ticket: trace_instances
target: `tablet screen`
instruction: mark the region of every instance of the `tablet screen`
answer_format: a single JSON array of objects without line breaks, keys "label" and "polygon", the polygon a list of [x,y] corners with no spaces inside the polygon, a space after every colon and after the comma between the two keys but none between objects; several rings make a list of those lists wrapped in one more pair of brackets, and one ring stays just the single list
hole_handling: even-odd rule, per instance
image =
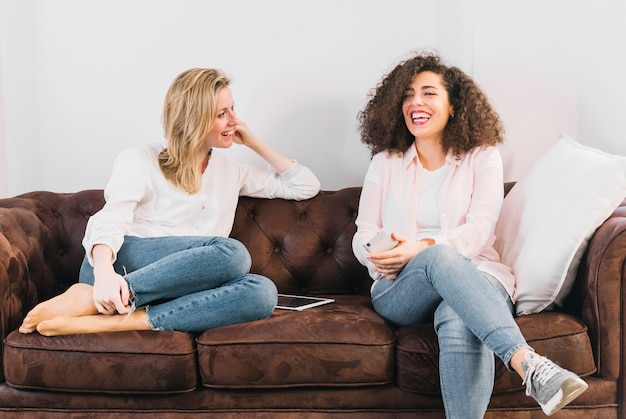
[{"label": "tablet screen", "polygon": [[296,295],[278,294],[278,303],[276,307],[277,309],[298,310],[303,310],[314,307],[334,302],[334,299],[314,297],[302,296]]}]

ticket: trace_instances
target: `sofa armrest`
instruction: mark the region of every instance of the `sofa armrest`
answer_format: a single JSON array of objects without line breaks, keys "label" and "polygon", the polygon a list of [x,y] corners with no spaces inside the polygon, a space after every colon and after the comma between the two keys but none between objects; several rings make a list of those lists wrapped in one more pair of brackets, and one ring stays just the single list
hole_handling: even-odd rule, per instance
[{"label": "sofa armrest", "polygon": [[2,340],[21,324],[24,315],[37,303],[50,298],[64,291],[68,286],[77,281],[78,272],[84,253],[81,242],[88,217],[103,206],[103,193],[100,189],[69,194],[63,194],[48,192],[33,192],[16,197],[0,200],[0,330]]},{"label": "sofa armrest", "polygon": [[37,291],[30,279],[31,265],[41,268],[46,265],[40,263],[44,260],[43,250],[40,244],[42,233],[41,222],[34,211],[20,206],[16,208],[0,208],[0,314],[2,339],[19,326],[26,308],[35,304],[37,300]]},{"label": "sofa armrest", "polygon": [[579,270],[578,277],[565,308],[577,311],[583,322],[587,325],[597,367],[597,375],[606,379],[617,379],[624,374],[626,363],[626,352],[623,347],[624,328],[626,324],[626,311],[624,307],[626,291],[622,285],[626,276],[626,199],[607,220],[599,227],[590,240]]}]

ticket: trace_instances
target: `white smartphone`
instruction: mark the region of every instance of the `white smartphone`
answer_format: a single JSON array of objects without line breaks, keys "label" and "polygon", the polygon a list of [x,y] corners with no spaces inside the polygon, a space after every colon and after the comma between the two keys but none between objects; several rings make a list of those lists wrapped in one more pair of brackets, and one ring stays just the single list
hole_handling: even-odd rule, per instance
[{"label": "white smartphone", "polygon": [[378,231],[376,235],[363,245],[366,250],[371,253],[375,253],[392,249],[399,243],[392,238],[390,233],[384,229]]}]

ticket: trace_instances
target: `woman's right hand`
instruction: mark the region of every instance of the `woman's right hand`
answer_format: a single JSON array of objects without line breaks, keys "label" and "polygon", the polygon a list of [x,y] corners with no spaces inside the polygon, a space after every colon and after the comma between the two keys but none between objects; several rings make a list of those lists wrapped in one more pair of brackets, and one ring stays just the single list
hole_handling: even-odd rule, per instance
[{"label": "woman's right hand", "polygon": [[94,284],[93,297],[95,306],[99,313],[106,314],[124,314],[130,312],[129,299],[130,293],[128,285],[125,278],[115,272],[112,265],[113,253],[111,249],[105,245],[100,244],[94,246],[92,250],[92,255],[94,267],[94,275],[95,279]]},{"label": "woman's right hand", "polygon": [[128,313],[130,309],[129,302],[129,290],[128,285],[125,279],[111,268],[103,272],[95,271],[94,294],[93,292],[94,303],[98,311],[103,314],[113,314],[117,313],[122,314]]}]

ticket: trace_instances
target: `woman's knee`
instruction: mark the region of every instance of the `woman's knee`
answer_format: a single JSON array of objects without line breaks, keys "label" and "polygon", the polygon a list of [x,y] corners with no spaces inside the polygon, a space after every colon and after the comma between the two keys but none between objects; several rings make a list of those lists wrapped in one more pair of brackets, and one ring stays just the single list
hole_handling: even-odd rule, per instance
[{"label": "woman's knee", "polygon": [[259,317],[261,318],[265,318],[270,316],[275,308],[278,301],[278,292],[276,286],[272,280],[263,276],[255,274],[248,274],[248,284],[252,287],[254,291],[251,295],[251,305],[257,308]]},{"label": "woman's knee", "polygon": [[437,244],[426,248],[412,259],[407,266],[410,270],[417,270],[423,272],[425,276],[433,285],[437,283],[443,286],[449,281],[453,281],[457,283],[467,278],[469,273],[473,271],[478,272],[472,261],[452,247],[448,245]]},{"label": "woman's knee", "polygon": [[275,307],[277,303],[278,299],[278,293],[277,288],[274,282],[268,278],[258,275],[254,275],[259,281],[259,287],[260,299],[263,301],[267,311],[271,314]]},{"label": "woman's knee", "polygon": [[249,252],[243,243],[235,239],[230,238],[218,237],[211,242],[211,245],[217,246],[225,257],[226,261],[231,263],[235,269],[240,269],[241,274],[249,272],[251,265],[251,257]]},{"label": "woman's knee", "polygon": [[468,259],[451,246],[443,244],[436,244],[429,247],[420,252],[423,256],[436,263],[444,265],[448,265],[456,263],[460,260],[468,260]]}]

